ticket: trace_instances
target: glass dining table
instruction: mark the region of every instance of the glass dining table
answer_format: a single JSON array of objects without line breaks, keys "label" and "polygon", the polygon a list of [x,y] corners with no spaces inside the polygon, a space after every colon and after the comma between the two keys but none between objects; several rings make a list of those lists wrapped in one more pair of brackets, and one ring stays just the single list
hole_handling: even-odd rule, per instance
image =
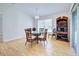
[{"label": "glass dining table", "polygon": [[32,32],[32,35],[37,37],[35,38],[38,44],[39,39],[38,35],[39,36],[42,34],[39,32]]}]

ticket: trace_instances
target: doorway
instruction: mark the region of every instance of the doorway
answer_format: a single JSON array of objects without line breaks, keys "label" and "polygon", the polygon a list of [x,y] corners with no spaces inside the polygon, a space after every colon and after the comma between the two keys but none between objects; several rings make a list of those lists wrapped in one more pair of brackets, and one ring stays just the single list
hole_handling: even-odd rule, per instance
[{"label": "doorway", "polygon": [[77,53],[77,43],[78,45],[77,40],[77,5],[76,7],[74,6],[75,7],[73,12],[72,13],[72,46],[74,49],[75,53]]}]

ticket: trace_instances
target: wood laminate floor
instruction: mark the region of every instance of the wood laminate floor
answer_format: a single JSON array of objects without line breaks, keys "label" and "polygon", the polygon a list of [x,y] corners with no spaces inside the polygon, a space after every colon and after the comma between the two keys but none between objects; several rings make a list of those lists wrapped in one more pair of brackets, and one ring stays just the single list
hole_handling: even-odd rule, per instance
[{"label": "wood laminate floor", "polygon": [[56,40],[53,36],[53,39],[50,35],[47,40],[48,40],[48,41],[45,46],[44,48],[43,42],[39,42],[39,44],[35,43],[34,43],[32,47],[31,47],[29,43],[25,46],[24,43],[25,45],[25,38],[15,40],[7,42],[8,43],[0,43],[0,57],[1,55],[4,56],[74,56],[75,54],[73,50],[70,46],[69,42],[67,42]]}]

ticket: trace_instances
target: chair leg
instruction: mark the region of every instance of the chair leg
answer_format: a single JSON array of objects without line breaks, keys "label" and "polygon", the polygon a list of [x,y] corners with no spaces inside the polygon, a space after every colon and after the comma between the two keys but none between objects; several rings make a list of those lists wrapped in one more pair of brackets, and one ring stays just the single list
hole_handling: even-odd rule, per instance
[{"label": "chair leg", "polygon": [[45,42],[47,43],[45,45],[49,44],[48,43],[47,39]]},{"label": "chair leg", "polygon": [[40,42],[41,44],[41,39]]},{"label": "chair leg", "polygon": [[45,46],[45,40],[44,42],[44,48]]},{"label": "chair leg", "polygon": [[46,41],[45,39],[46,43],[48,43],[47,39]]},{"label": "chair leg", "polygon": [[26,47],[27,42],[26,40],[25,45]]},{"label": "chair leg", "polygon": [[32,46],[32,41],[31,43],[31,48]]}]

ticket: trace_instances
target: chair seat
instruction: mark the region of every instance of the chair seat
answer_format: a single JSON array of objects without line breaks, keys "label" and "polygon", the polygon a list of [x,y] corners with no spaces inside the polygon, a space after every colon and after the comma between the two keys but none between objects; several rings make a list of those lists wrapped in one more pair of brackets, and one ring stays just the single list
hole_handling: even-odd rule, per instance
[{"label": "chair seat", "polygon": [[31,29],[30,27],[29,29],[25,29],[26,38],[26,42],[25,44],[26,46],[27,42],[29,42],[31,43],[31,47],[34,40],[35,42],[36,40],[36,36],[32,36]]},{"label": "chair seat", "polygon": [[35,39],[36,37],[37,36],[32,36],[32,39]]},{"label": "chair seat", "polygon": [[39,35],[39,40],[41,41],[45,41],[46,40],[42,34],[40,37]]},{"label": "chair seat", "polygon": [[28,40],[28,42],[35,41],[35,38],[37,37],[33,36],[31,37],[33,38],[28,38],[27,42]]},{"label": "chair seat", "polygon": [[29,37],[28,39],[32,39],[32,40],[36,38],[35,36],[31,36],[33,37]]},{"label": "chair seat", "polygon": [[38,37],[43,39],[44,37],[45,36],[41,35]]}]

